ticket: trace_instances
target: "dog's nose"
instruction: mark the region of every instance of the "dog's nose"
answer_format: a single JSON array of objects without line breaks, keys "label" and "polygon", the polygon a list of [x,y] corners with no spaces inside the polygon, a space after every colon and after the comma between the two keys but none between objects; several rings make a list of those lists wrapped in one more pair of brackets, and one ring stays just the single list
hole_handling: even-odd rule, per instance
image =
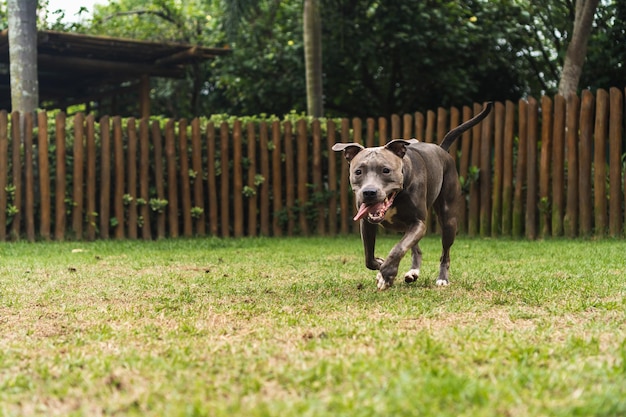
[{"label": "dog's nose", "polygon": [[375,199],[377,195],[377,190],[375,189],[364,189],[362,193],[364,198],[364,199],[369,200]]}]

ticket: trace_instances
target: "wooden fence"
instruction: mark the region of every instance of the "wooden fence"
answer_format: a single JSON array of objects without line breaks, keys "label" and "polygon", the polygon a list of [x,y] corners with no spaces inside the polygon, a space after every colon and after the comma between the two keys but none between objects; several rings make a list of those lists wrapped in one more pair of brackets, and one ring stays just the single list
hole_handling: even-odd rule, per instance
[{"label": "wooden fence", "polygon": [[[332,235],[358,232],[358,225],[351,220],[355,210],[345,158],[329,149],[336,142],[356,141],[369,146],[382,145],[391,138],[415,138],[428,142],[440,142],[446,132],[480,111],[482,104],[385,118],[297,121],[200,123],[200,119],[161,122],[104,116],[97,122],[92,115],[79,114],[67,119],[62,112],[49,122],[46,113],[26,114],[20,124],[20,114],[0,112],[0,226],[0,239],[54,240],[139,239],[212,235],[226,237],[235,236]],[[618,88],[566,98],[560,96],[498,103],[485,121],[462,136],[452,148],[467,198],[461,210],[460,233],[473,236],[544,238],[550,236],[623,236],[625,220],[624,143],[624,95]],[[437,229],[434,218],[428,226]]]}]

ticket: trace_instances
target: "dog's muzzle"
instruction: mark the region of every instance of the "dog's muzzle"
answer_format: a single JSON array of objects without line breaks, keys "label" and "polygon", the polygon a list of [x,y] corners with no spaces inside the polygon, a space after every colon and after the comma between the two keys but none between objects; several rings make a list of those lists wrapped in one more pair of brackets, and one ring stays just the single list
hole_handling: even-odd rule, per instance
[{"label": "dog's muzzle", "polygon": [[379,223],[383,221],[386,213],[388,209],[392,206],[394,199],[397,193],[393,191],[393,193],[386,197],[384,201],[368,204],[364,202],[359,206],[358,211],[353,220],[357,221],[367,216],[369,221],[373,223]]}]

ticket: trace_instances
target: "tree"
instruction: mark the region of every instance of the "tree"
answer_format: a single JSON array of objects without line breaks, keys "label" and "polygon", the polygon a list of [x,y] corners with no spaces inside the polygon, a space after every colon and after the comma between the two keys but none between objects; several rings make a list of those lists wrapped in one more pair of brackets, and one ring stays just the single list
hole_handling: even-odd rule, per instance
[{"label": "tree", "polygon": [[8,7],[9,44],[10,66],[11,98],[12,110],[23,113],[32,112],[38,107],[38,83],[37,60],[37,37],[36,16],[37,0],[8,0]]},{"label": "tree", "polygon": [[575,17],[572,36],[568,46],[564,64],[559,84],[559,94],[566,97],[572,93],[576,93],[581,75],[583,66],[587,52],[587,47],[595,12],[600,0],[576,0]]},{"label": "tree", "polygon": [[306,85],[307,109],[308,115],[315,117],[322,117],[324,113],[323,108],[322,63],[322,26],[319,0],[304,0],[303,15],[303,34],[305,63]]},{"label": "tree", "polygon": [[623,86],[626,79],[626,48],[620,47],[626,37],[626,2],[621,1],[601,2],[597,9],[594,21],[594,27],[590,36],[584,68],[579,83],[579,89],[585,88],[594,91],[599,88],[607,89],[613,86]]},{"label": "tree", "polygon": [[[326,116],[368,117],[427,110],[489,100],[515,100],[530,95],[553,94],[557,92],[568,45],[573,36],[575,2],[568,0],[547,0],[541,3],[516,0],[450,2],[446,0],[409,0],[402,2],[384,2],[376,0],[317,0],[322,19],[324,110]],[[106,5],[97,5],[93,22],[84,24],[87,33],[160,41],[182,41],[212,46],[230,45],[234,53],[198,66],[182,80],[152,79],[152,110],[176,118],[221,113],[244,115],[265,113],[278,115],[307,111],[304,47],[303,0],[186,0],[112,0]],[[579,83],[581,87],[594,89],[622,85],[626,75],[626,49],[620,48],[626,32],[626,4],[619,0],[606,0],[599,3],[588,45],[586,63]],[[247,11],[233,24],[225,7],[233,5]]]}]

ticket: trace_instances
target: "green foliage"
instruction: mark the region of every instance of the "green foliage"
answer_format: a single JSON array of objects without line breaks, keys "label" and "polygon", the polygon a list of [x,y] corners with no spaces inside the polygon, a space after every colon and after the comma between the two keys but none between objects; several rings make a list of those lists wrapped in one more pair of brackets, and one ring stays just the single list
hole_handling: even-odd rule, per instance
[{"label": "green foliage", "polygon": [[[453,2],[438,0],[398,2],[376,2],[357,0],[340,3],[322,1],[324,90],[326,114],[330,116],[375,116],[418,111],[487,100],[515,100],[530,95],[552,94],[556,91],[564,54],[572,31],[574,3],[557,0],[542,3],[512,0]],[[93,20],[63,29],[99,35],[119,36],[158,41],[180,41],[207,46],[231,46],[233,53],[206,63],[192,65],[185,80],[152,79],[151,94],[153,113],[182,117],[216,114],[276,114],[303,113],[306,108],[302,29],[302,0],[276,1],[271,0],[222,2],[161,0],[113,0],[106,4],[96,5]],[[621,85],[625,76],[623,48],[618,48],[626,33],[626,6],[617,0],[599,4],[580,87],[595,89]],[[51,26],[61,30],[59,21]]]},{"label": "green foliage", "polygon": [[159,213],[163,213],[165,208],[168,204],[168,200],[155,198],[151,198],[149,201],[149,205],[152,211]]},{"label": "green foliage", "polygon": [[124,194],[123,197],[123,202],[124,206],[128,206],[133,202],[134,198],[132,195],[128,194]]},{"label": "green foliage", "polygon": [[199,218],[204,214],[204,208],[195,206],[191,208],[191,214],[192,218],[198,219]]},{"label": "green foliage", "polygon": [[468,173],[467,177],[460,176],[459,179],[461,186],[462,193],[465,195],[468,195],[471,184],[475,184],[479,182],[480,174],[480,168],[476,166],[470,166],[468,169]]}]

